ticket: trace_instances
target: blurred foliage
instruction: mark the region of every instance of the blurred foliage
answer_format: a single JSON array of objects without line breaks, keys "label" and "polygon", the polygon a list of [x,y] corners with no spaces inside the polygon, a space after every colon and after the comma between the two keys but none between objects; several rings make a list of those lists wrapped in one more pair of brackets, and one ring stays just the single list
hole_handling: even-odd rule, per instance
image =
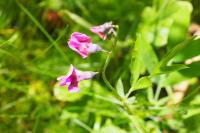
[{"label": "blurred foliage", "polygon": [[[191,22],[199,23],[200,10],[199,5],[199,0],[190,0],[184,1],[168,0],[67,0],[0,0],[0,7],[0,115],[0,133],[84,133],[88,132],[97,133],[177,133],[200,133],[200,83],[199,79],[200,75],[200,61],[193,62],[189,64],[185,63],[187,60],[200,55],[200,39],[195,39],[189,36],[188,32],[188,28]],[[106,54],[98,52],[83,60],[75,53],[67,47],[67,42],[71,33],[77,31],[87,34],[91,37],[93,42],[100,45],[108,51],[112,51],[112,42],[108,40],[103,41],[95,35],[90,32],[88,28],[93,25],[98,25],[110,21],[119,26],[118,42],[111,60],[106,71],[106,74],[111,84],[116,87],[116,92],[110,91],[103,81],[100,74],[91,80],[83,81],[78,85],[82,90],[78,93],[69,93],[66,87],[59,87],[56,78],[66,73],[68,69],[69,64],[72,64],[81,70],[99,71],[101,73],[106,59]],[[180,97],[175,95],[174,85],[181,83],[183,80],[188,83],[187,90],[183,92],[183,96],[179,103],[173,103],[172,99]]]}]

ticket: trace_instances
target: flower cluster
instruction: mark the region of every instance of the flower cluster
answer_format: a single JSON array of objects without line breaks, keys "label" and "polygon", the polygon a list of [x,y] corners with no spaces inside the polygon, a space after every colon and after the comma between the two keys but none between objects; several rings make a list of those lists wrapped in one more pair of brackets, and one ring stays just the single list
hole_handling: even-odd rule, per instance
[{"label": "flower cluster", "polygon": [[[92,43],[91,38],[83,33],[75,32],[73,33],[72,33],[68,43],[69,48],[76,52],[77,53],[83,58],[89,57],[88,56],[89,54],[94,53],[98,51],[105,51],[99,45]],[[58,77],[57,80],[61,81],[60,82],[60,86],[63,86],[68,85],[68,91],[71,92],[77,92],[81,89],[78,88],[78,83],[79,81],[89,79],[95,76],[98,72],[86,71],[81,71],[77,69],[72,65],[70,65],[70,67],[69,71],[67,75]],[[108,22],[98,26],[94,26],[90,28],[90,31],[96,34],[101,38],[104,40],[107,38],[107,35],[111,34],[115,35],[114,25],[112,25],[112,22]]]}]

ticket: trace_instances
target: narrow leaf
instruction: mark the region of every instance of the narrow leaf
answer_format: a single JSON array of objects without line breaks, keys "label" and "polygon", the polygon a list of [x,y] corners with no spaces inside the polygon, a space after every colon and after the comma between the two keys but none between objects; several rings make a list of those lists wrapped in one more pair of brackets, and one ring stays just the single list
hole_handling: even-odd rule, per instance
[{"label": "narrow leaf", "polygon": [[189,68],[189,67],[183,64],[174,64],[170,66],[159,67],[161,68],[155,73],[153,74],[156,75],[164,74],[168,73],[181,70],[184,69]]},{"label": "narrow leaf", "polygon": [[150,80],[147,76],[140,78],[135,85],[133,89],[135,90],[147,88],[152,86],[152,84]]},{"label": "narrow leaf", "polygon": [[131,70],[131,77],[132,75],[131,80],[131,84],[134,85],[137,81],[139,77],[142,64],[140,53],[140,47],[141,39],[141,35],[139,35],[138,34],[137,39],[135,43],[135,45],[132,55]]},{"label": "narrow leaf", "polygon": [[173,64],[175,65],[162,67],[160,69],[162,73],[168,73],[173,71],[177,71],[183,69],[189,68],[189,67],[183,64]]},{"label": "narrow leaf", "polygon": [[194,38],[187,40],[179,44],[178,44],[167,53],[163,58],[156,66],[151,74],[152,75],[154,75],[159,72],[160,68],[166,66],[169,61],[178,53],[189,44],[190,44],[190,43],[193,39]]},{"label": "narrow leaf", "polygon": [[125,97],[124,89],[123,84],[121,78],[119,78],[119,79],[116,86],[118,95],[123,98]]},{"label": "narrow leaf", "polygon": [[133,97],[128,98],[126,102],[128,104],[133,104],[135,101],[136,97],[135,96],[131,96]]}]

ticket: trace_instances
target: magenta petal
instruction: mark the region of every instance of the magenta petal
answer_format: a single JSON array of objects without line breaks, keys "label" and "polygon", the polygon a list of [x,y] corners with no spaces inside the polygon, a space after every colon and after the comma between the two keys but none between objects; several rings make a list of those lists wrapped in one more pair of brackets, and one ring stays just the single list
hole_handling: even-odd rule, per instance
[{"label": "magenta petal", "polygon": [[84,34],[78,32],[74,32],[73,34],[72,32],[71,39],[75,39],[80,42],[84,42],[91,43],[91,41],[90,37]]},{"label": "magenta petal", "polygon": [[87,46],[88,48],[87,43],[84,47],[84,44],[78,44],[77,42],[70,40],[68,43],[68,45],[69,47],[80,55],[81,55],[82,58],[84,58],[88,56],[88,51]]},{"label": "magenta petal", "polygon": [[69,92],[77,92],[81,89],[78,88],[78,82],[82,80],[90,79],[91,78],[97,74],[97,72],[87,71],[80,71],[73,67],[73,65],[70,65],[70,68],[68,74],[65,76],[61,76],[56,79],[60,81],[60,86],[68,85],[68,88]]},{"label": "magenta petal", "polygon": [[70,84],[68,87],[68,91],[71,92],[77,92],[81,89],[78,88],[78,84]]},{"label": "magenta petal", "polygon": [[68,86],[71,81],[70,75],[71,76],[74,70],[75,71],[74,67],[73,66],[73,65],[70,65],[70,68],[68,74],[65,76],[61,76],[56,79],[60,81],[60,84],[58,85],[63,86],[67,84]]},{"label": "magenta petal", "polygon": [[95,27],[91,27],[90,30],[92,32],[96,34],[101,38],[104,40],[106,39],[106,34],[104,34],[102,28],[98,26],[93,26]]},{"label": "magenta petal", "polygon": [[83,48],[85,47],[80,45],[76,46],[78,45],[74,42],[73,41],[69,41],[68,44],[69,47],[80,55],[81,55],[82,58],[86,58],[88,56],[89,52],[88,53],[88,48]]},{"label": "magenta petal", "polygon": [[111,34],[114,33],[114,24],[113,26],[112,22],[107,22],[103,24],[98,26],[94,26],[90,28],[90,31],[96,34],[101,38],[104,40],[107,38],[107,34]]},{"label": "magenta petal", "polygon": [[80,55],[81,55],[82,58],[86,58],[88,56],[89,52],[89,48],[91,44],[91,40],[88,36],[81,33],[75,32],[71,35],[70,41],[69,39],[68,44],[69,48],[70,48],[76,52]]}]

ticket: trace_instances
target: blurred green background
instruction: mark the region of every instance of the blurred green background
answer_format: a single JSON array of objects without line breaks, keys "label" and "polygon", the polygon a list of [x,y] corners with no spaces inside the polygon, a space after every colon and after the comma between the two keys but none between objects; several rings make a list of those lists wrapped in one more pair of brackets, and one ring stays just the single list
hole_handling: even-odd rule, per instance
[{"label": "blurred green background", "polygon": [[[152,55],[151,51],[146,51],[147,57],[146,63],[142,68],[141,76],[151,72],[154,66],[153,62],[161,59],[165,53],[178,43],[182,42],[189,37],[188,26],[192,23],[200,23],[200,0],[183,1],[169,0],[0,0],[0,133],[85,133],[89,132],[100,133],[136,133],[146,131],[152,133],[173,133],[177,132],[186,133],[200,133],[200,99],[199,90],[200,62],[191,63],[191,69],[178,72],[174,72],[166,78],[165,86],[171,86],[184,80],[189,80],[192,84],[186,96],[188,96],[184,103],[180,107],[174,106],[168,109],[166,100],[157,110],[151,109],[151,103],[147,100],[146,90],[139,90],[132,94],[137,96],[139,102],[132,108],[140,108],[134,112],[136,114],[133,118],[128,116],[121,106],[116,105],[114,100],[111,98],[111,93],[102,80],[101,74],[90,80],[84,81],[79,84],[81,91],[73,95],[67,91],[67,87],[59,87],[56,80],[58,76],[66,74],[70,64],[81,70],[88,70],[101,72],[107,55],[99,52],[84,59],[67,47],[67,42],[72,32],[77,31],[91,36],[93,42],[100,45],[109,52],[112,48],[110,40],[103,41],[97,36],[93,34],[89,31],[89,27],[93,25],[99,25],[105,22],[111,21],[115,24],[119,25],[118,44],[114,56],[111,61],[106,72],[108,79],[114,86],[119,77],[121,77],[126,91],[130,88],[130,81],[131,74],[129,69],[130,65],[132,48],[135,41],[137,33],[142,33],[145,37],[145,43],[151,44],[157,56],[154,60],[154,54]],[[200,54],[200,50],[199,41],[196,42],[191,42],[192,47],[188,47],[183,50],[183,54],[178,55],[173,62],[182,62]],[[135,129],[136,126],[130,122],[129,118],[133,121],[140,121],[145,129],[141,131]],[[167,115],[170,111],[176,114],[172,117]],[[188,108],[194,109],[188,115]],[[166,92],[162,92],[163,98]]]}]

